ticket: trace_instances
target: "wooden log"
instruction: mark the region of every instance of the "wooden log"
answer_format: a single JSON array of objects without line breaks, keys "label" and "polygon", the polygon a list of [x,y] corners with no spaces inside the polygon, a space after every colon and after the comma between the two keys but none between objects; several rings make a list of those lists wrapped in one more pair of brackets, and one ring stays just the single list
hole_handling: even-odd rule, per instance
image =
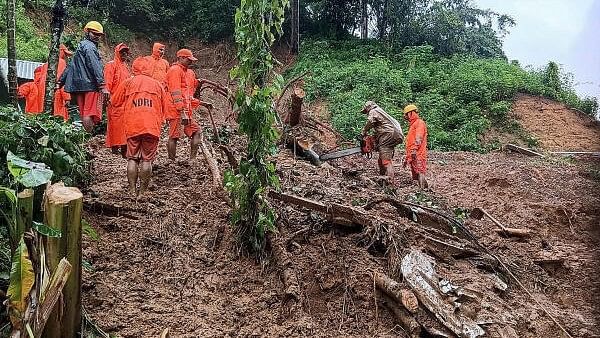
[{"label": "wooden log", "polygon": [[59,263],[53,274],[50,278],[50,281],[46,289],[42,291],[42,294],[40,298],[40,304],[34,316],[34,327],[33,329],[35,337],[39,337],[43,331],[47,321],[49,318],[62,293],[64,287],[72,270],[71,264],[64,257]]},{"label": "wooden log", "polygon": [[213,178],[213,184],[217,187],[221,186],[222,183],[221,174],[219,170],[218,165],[208,148],[205,141],[202,136],[200,143],[200,148],[205,159],[207,163]]},{"label": "wooden log", "polygon": [[529,149],[514,145],[515,144],[506,144],[504,147],[505,150],[507,150],[520,153],[521,154],[534,157],[542,157],[543,155],[539,153]]},{"label": "wooden log", "polygon": [[[326,204],[301,197],[271,191],[269,194],[270,197],[281,201],[299,206],[319,212],[324,213],[328,221],[341,225],[348,224],[356,224],[365,227],[371,226],[373,223],[372,219],[365,213],[355,208],[335,203],[331,204]],[[350,222],[339,222],[340,217]]]},{"label": "wooden log", "polygon": [[72,266],[72,271],[64,287],[62,304],[56,307],[50,316],[44,330],[44,337],[48,338],[69,337],[75,337],[81,326],[81,215],[83,203],[83,196],[78,188],[66,187],[61,183],[55,183],[46,190],[44,214],[45,224],[61,231],[62,236],[58,238],[46,238],[46,260],[51,273],[57,270],[60,260],[64,257]]},{"label": "wooden log", "polygon": [[271,238],[271,251],[274,259],[281,272],[281,276],[285,291],[284,292],[288,299],[293,299],[297,302],[300,298],[300,289],[297,276],[291,260],[281,239],[277,238]]},{"label": "wooden log", "polygon": [[421,325],[417,321],[406,309],[401,306],[390,297],[388,296],[384,296],[383,299],[386,307],[390,309],[397,319],[399,320],[400,324],[407,334],[412,338],[419,338],[422,330]]},{"label": "wooden log", "polygon": [[291,107],[288,120],[289,120],[289,125],[293,127],[299,124],[301,120],[302,116],[302,107],[305,94],[304,90],[300,87],[296,87],[293,91],[291,98],[292,98]]},{"label": "wooden log", "polygon": [[470,218],[481,219],[486,216],[496,225],[501,228],[494,231],[498,232],[497,233],[506,237],[517,237],[526,238],[531,236],[531,231],[527,229],[523,229],[509,228],[505,226],[490,214],[486,210],[482,208],[475,208],[471,211]]},{"label": "wooden log", "polygon": [[411,291],[402,288],[400,284],[391,278],[383,274],[375,272],[374,279],[377,287],[383,291],[390,297],[398,303],[403,305],[405,309],[412,313],[416,313],[419,306],[418,301],[415,295]]}]

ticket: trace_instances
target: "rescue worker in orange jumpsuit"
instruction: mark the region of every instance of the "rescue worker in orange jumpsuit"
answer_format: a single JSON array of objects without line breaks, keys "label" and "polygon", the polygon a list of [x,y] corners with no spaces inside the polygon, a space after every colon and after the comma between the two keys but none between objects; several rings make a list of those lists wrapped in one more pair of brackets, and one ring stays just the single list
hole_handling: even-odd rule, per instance
[{"label": "rescue worker in orange jumpsuit", "polygon": [[425,177],[427,165],[427,127],[425,122],[418,116],[418,109],[416,105],[411,104],[404,107],[404,119],[409,122],[409,130],[406,139],[406,152],[403,167],[410,165],[413,180],[417,180],[418,184],[421,189],[428,189],[428,183]]},{"label": "rescue worker in orange jumpsuit", "polygon": [[[19,98],[25,98],[25,113],[30,114],[39,114],[43,109],[43,105],[40,104],[40,102],[44,102],[39,100],[39,93],[35,81],[31,81],[23,84],[19,86],[17,94]],[[34,79],[39,76],[40,71],[41,73],[41,67],[37,67],[34,71]]]},{"label": "rescue worker in orange jumpsuit", "polygon": [[403,142],[403,135],[401,127],[398,121],[388,114],[373,101],[368,101],[364,104],[362,112],[368,115],[367,122],[362,131],[362,138],[366,137],[370,128],[375,130],[376,146],[379,153],[378,163],[380,175],[386,175],[390,182],[393,183],[394,175],[393,160],[395,152],[395,147]]},{"label": "rescue worker in orange jumpsuit", "polygon": [[[192,108],[193,89],[189,83],[188,67],[197,60],[189,49],[182,49],[177,52],[178,61],[170,67],[167,73],[167,89],[171,97],[171,105],[168,110],[166,116],[169,123],[169,137],[167,147],[169,160],[175,160],[177,142],[181,135],[180,129],[183,125],[183,131],[186,136],[190,138],[190,160],[195,159],[201,139],[200,127],[193,117]],[[207,105],[200,102],[199,105]]]},{"label": "rescue worker in orange jumpsuit", "polygon": [[[127,64],[130,60],[130,51],[128,45],[121,43],[115,47],[114,54],[114,59],[105,65],[104,72],[104,76],[107,88],[112,96],[120,84],[132,76],[131,75]],[[107,107],[107,127],[105,145],[110,148],[114,154],[120,154],[125,158],[126,146],[127,142],[125,137],[124,124],[122,120],[123,107],[114,107],[110,102]]]},{"label": "rescue worker in orange jumpsuit", "polygon": [[162,84],[166,86],[166,75],[170,65],[168,61],[163,58],[165,51],[165,45],[157,42],[153,44],[152,54],[144,57],[145,60],[148,64],[149,69],[150,67],[151,76]]},{"label": "rescue worker in orange jumpsuit", "polygon": [[[45,90],[48,67],[48,63],[45,63],[34,70],[34,81],[24,85],[25,88],[19,89],[19,96],[25,98],[26,102],[25,113],[36,114],[42,113],[44,108]],[[70,102],[71,98],[70,94],[65,92],[62,88],[55,91],[53,109],[53,115],[62,117],[66,122],[68,119],[68,113],[66,105]],[[57,79],[61,77],[67,65],[66,59],[73,54],[65,45],[61,44],[59,50],[59,56],[57,70]]]},{"label": "rescue worker in orange jumpsuit", "polygon": [[[123,108],[123,119],[127,141],[127,175],[129,186],[129,191],[135,196],[143,195],[148,189],[152,173],[152,163],[156,157],[161,129],[166,111],[171,103],[168,96],[160,83],[152,78],[150,65],[147,61],[140,57],[133,62],[132,68],[134,77],[127,80],[120,85],[113,96],[111,101],[114,106]],[[139,180],[139,189],[137,186]]]},{"label": "rescue worker in orange jumpsuit", "polygon": [[58,81],[57,89],[64,86],[65,91],[72,94],[76,98],[84,128],[87,132],[91,133],[95,125],[101,121],[102,117],[102,107],[104,102],[108,101],[110,94],[106,86],[104,78],[102,61],[98,50],[98,46],[100,39],[104,34],[103,28],[101,24],[95,21],[89,21],[84,28],[85,37],[79,44],[72,61]]}]

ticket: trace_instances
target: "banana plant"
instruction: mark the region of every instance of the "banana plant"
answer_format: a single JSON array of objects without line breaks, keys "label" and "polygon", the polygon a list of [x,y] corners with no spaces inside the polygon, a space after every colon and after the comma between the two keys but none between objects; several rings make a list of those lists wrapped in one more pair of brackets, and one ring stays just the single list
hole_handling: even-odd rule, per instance
[{"label": "banana plant", "polygon": [[9,235],[11,243],[12,258],[6,304],[12,327],[11,337],[38,337],[45,321],[40,322],[40,312],[48,307],[52,308],[56,302],[70,272],[71,266],[66,260],[60,264],[61,268],[56,270],[53,275],[49,276],[45,261],[44,247],[41,240],[41,236],[50,237],[61,237],[61,232],[46,225],[32,220],[33,206],[33,188],[49,183],[54,173],[45,164],[28,161],[20,158],[9,152],[6,157],[8,170],[18,184],[26,189],[17,194],[14,190],[4,187],[0,187],[0,213],[9,230]]}]

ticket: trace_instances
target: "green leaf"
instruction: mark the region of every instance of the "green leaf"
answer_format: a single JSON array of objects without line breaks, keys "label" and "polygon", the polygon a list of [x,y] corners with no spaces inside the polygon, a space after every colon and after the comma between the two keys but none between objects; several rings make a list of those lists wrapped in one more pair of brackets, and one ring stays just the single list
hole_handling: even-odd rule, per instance
[{"label": "green leaf", "polygon": [[83,234],[84,234],[91,238],[92,240],[97,241],[100,239],[100,238],[97,232],[96,231],[86,220],[82,219],[81,221]]},{"label": "green leaf", "polygon": [[47,183],[51,180],[53,173],[44,163],[39,163],[25,160],[18,157],[9,151],[7,154],[7,163],[9,171],[17,181],[27,188],[33,188]]},{"label": "green leaf", "polygon": [[84,259],[82,259],[82,268],[90,272],[94,271],[94,269],[91,263],[88,261]]},{"label": "green leaf", "polygon": [[27,298],[33,286],[35,279],[32,262],[30,261],[28,250],[23,238],[22,237],[12,259],[12,263],[9,286],[7,293],[7,297],[9,298],[10,316],[11,321],[14,327],[22,327],[21,323],[21,319],[27,307]]},{"label": "green leaf", "polygon": [[56,229],[53,228],[45,224],[34,221],[32,223],[32,228],[36,230],[39,233],[45,236],[55,238],[60,238],[62,235],[60,230]]}]

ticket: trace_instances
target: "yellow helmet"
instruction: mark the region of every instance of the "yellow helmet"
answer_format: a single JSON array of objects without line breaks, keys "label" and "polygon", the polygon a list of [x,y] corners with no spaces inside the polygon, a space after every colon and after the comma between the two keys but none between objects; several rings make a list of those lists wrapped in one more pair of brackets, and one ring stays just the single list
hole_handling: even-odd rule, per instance
[{"label": "yellow helmet", "polygon": [[103,27],[99,22],[95,21],[91,21],[87,23],[84,28],[84,31],[87,31],[92,30],[101,34],[105,34],[103,32]]},{"label": "yellow helmet", "polygon": [[406,114],[412,111],[418,111],[418,110],[417,106],[413,104],[410,104],[406,106],[403,111],[404,111],[404,114]]}]

